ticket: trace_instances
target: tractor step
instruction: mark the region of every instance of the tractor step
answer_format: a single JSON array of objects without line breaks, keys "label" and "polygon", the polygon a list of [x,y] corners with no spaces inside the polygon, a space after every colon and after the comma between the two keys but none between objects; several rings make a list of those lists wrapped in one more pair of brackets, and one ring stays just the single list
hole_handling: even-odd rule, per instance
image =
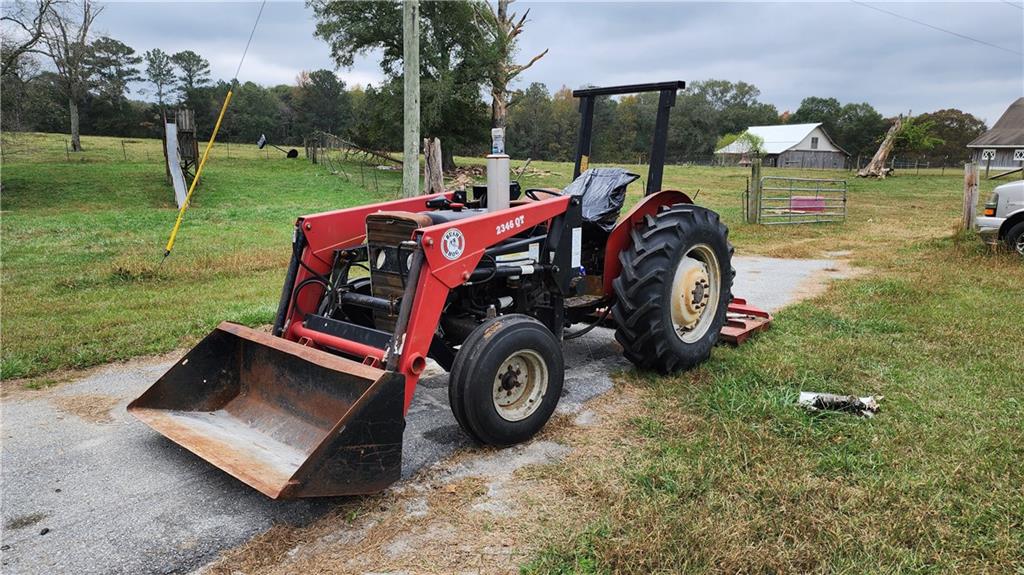
[{"label": "tractor step", "polygon": [[728,307],[727,320],[720,333],[720,340],[731,345],[739,345],[743,343],[753,335],[768,330],[773,319],[772,314],[748,304],[746,300],[741,298],[734,298]]}]

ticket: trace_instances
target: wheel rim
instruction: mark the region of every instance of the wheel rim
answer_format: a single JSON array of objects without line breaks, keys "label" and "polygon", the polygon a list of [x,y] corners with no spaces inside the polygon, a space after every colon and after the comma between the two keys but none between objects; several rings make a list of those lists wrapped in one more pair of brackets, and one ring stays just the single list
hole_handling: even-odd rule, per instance
[{"label": "wheel rim", "polygon": [[1018,254],[1024,256],[1024,234],[1021,234],[1017,239],[1015,243],[1015,249]]},{"label": "wheel rim", "polygon": [[714,321],[719,303],[721,280],[721,267],[711,247],[705,244],[699,244],[689,249],[680,260],[673,279],[671,299],[671,313],[674,330],[678,338],[685,343],[695,343],[704,337]]},{"label": "wheel rim", "polygon": [[500,366],[494,380],[492,397],[495,409],[502,418],[508,421],[520,421],[532,415],[540,406],[548,387],[549,375],[546,363],[538,353],[532,350],[520,350],[507,358]]}]

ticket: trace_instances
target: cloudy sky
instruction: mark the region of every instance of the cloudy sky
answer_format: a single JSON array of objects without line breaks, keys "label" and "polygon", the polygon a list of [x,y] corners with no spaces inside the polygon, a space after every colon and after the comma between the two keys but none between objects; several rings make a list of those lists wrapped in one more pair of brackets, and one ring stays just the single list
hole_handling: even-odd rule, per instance
[{"label": "cloudy sky", "polygon": [[[795,110],[805,95],[834,96],[844,103],[867,101],[887,116],[909,111],[918,113],[953,107],[973,113],[992,124],[1011,101],[1024,95],[1024,0],[949,3],[839,2],[769,3],[756,2],[590,3],[521,1],[512,6],[517,12],[531,7],[530,21],[520,44],[524,59],[548,47],[551,52],[522,76],[519,87],[538,80],[552,88],[682,79],[689,81],[712,78],[751,82],[761,89],[761,99],[783,110]],[[156,46],[170,53],[190,48],[210,60],[214,78],[232,77],[257,11],[258,3],[232,2],[183,3],[109,2],[94,27],[142,51]],[[313,36],[313,14],[302,2],[270,1],[267,6],[239,79],[265,84],[292,83],[299,71],[334,67],[327,44]],[[373,53],[337,74],[349,84],[377,83],[382,76]],[[909,18],[950,32],[943,32],[899,17]],[[990,46],[959,36],[967,36],[996,46]]]}]

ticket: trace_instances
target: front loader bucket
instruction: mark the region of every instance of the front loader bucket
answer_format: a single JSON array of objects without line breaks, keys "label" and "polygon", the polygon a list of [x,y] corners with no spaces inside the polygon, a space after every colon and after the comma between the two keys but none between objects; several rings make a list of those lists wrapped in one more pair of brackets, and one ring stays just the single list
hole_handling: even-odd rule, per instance
[{"label": "front loader bucket", "polygon": [[274,499],[377,493],[399,478],[404,420],[404,379],[400,374],[374,368],[278,337],[224,321],[127,408],[129,412],[147,425],[238,479]]}]

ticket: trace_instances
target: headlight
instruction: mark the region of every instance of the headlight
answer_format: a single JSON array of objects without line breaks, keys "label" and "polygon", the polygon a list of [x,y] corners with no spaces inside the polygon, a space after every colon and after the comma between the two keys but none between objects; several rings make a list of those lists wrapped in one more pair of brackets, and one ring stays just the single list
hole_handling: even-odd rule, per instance
[{"label": "headlight", "polygon": [[998,193],[994,192],[986,203],[984,207],[983,213],[985,217],[994,217],[996,214],[998,203]]}]

